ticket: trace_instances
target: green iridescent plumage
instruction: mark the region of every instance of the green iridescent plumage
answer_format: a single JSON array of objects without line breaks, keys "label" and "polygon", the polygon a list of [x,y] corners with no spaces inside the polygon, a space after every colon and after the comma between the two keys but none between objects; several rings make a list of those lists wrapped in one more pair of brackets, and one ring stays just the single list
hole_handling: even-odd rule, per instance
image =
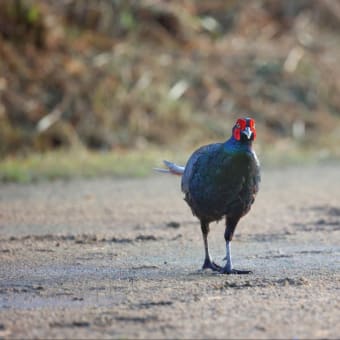
[{"label": "green iridescent plumage", "polygon": [[[205,259],[203,265],[203,269],[209,268],[213,270],[228,274],[247,274],[251,271],[238,270],[234,269],[232,263],[230,245],[236,227],[241,217],[249,211],[254,201],[259,188],[260,176],[260,165],[255,153],[252,148],[252,144],[256,137],[255,121],[250,118],[239,118],[233,128],[231,138],[224,143],[217,143],[204,146],[195,151],[189,159],[185,167],[180,166],[168,161],[163,161],[167,169],[156,169],[154,170],[183,176],[181,185],[185,198],[193,213],[200,221],[205,251]],[[209,226],[210,222],[217,221],[225,216],[226,224],[224,236],[226,243],[226,265],[222,267],[213,262],[209,252],[208,241]]]},{"label": "green iridescent plumage", "polygon": [[244,144],[234,141],[233,137],[224,144],[220,143],[205,146],[197,150],[190,158],[187,164],[182,179],[182,189],[185,194],[185,198],[195,215],[199,218],[207,222],[218,220],[227,215],[241,216],[248,212],[258,190],[258,186],[260,179],[259,168],[259,164],[255,154],[250,147],[250,145]]},{"label": "green iridescent plumage", "polygon": [[[224,143],[211,144],[200,148],[192,154],[185,167],[182,178],[182,190],[185,195],[185,199],[193,212],[200,220],[205,249],[205,260],[202,268],[208,268],[230,274],[246,274],[250,272],[233,269],[231,258],[230,245],[236,227],[241,217],[248,213],[254,201],[259,188],[260,176],[260,166],[255,153],[252,148],[252,143],[256,136],[255,123],[251,118],[237,120],[231,138]],[[224,236],[226,241],[226,264],[223,268],[213,262],[209,253],[208,244],[209,223],[224,218],[226,219],[226,227]]]}]

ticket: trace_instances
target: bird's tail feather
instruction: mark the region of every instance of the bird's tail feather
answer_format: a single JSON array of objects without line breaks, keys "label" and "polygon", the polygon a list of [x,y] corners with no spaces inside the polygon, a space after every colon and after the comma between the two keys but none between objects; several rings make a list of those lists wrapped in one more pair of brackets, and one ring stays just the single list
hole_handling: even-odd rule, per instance
[{"label": "bird's tail feather", "polygon": [[174,175],[178,175],[180,176],[184,173],[185,167],[177,165],[174,163],[164,160],[163,162],[167,168],[168,169],[160,168],[154,168],[154,170],[160,172],[165,173],[169,173]]}]

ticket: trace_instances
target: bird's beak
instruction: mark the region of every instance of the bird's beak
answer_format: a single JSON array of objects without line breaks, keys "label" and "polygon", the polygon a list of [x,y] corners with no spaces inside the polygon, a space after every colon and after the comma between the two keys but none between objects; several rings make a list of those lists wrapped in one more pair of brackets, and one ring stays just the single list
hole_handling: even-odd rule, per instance
[{"label": "bird's beak", "polygon": [[248,138],[246,139],[250,140],[252,135],[252,131],[251,131],[250,127],[246,127],[243,131],[242,129],[242,134],[243,134]]}]

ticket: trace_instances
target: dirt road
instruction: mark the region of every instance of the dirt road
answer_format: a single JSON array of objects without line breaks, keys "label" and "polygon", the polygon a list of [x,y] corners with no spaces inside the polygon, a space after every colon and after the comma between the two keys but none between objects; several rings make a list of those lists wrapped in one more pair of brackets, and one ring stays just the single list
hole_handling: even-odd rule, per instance
[{"label": "dirt road", "polygon": [[[2,184],[0,188],[0,338],[227,338],[340,338],[340,165],[263,170],[263,179],[259,195],[252,210],[239,224],[232,247],[235,268],[252,270],[255,274],[244,276],[226,276],[200,270],[203,260],[203,247],[199,225],[184,202],[180,190],[179,178],[156,174],[147,179],[121,180],[114,179],[62,181],[26,185]],[[212,253],[216,261],[221,263],[224,256],[223,221],[211,227],[210,242]]]}]

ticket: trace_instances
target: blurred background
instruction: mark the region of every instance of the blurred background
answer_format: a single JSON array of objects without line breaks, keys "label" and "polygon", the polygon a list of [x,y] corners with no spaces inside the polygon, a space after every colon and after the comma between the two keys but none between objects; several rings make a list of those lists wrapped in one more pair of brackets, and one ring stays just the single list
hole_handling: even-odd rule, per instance
[{"label": "blurred background", "polygon": [[[306,160],[322,161],[340,157],[340,66],[340,2],[329,0],[208,0],[143,0],[139,1],[125,0],[0,0],[0,175],[2,179],[31,179],[44,167],[44,159],[50,159],[50,177],[62,176],[64,171],[87,174],[107,173],[130,174],[135,163],[142,164],[148,169],[152,163],[159,162],[166,153],[176,155],[174,161],[185,161],[194,148],[207,142],[224,140],[229,137],[232,125],[237,117],[247,115],[256,119],[258,132],[257,151],[265,161],[275,163],[286,159],[298,162]],[[58,172],[54,162],[60,157],[59,167],[68,168]],[[64,152],[72,155],[71,161],[61,161],[66,157]],[[81,159],[79,168],[75,167],[77,157]]]}]

